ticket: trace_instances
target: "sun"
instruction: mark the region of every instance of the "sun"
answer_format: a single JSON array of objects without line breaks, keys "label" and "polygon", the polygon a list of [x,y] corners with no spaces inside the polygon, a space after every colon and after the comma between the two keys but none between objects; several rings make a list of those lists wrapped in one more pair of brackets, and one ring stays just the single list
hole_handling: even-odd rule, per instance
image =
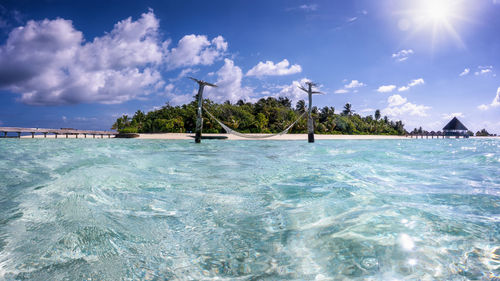
[{"label": "sun", "polygon": [[435,21],[444,21],[448,20],[451,14],[451,10],[452,6],[451,6],[445,1],[435,1],[429,2],[431,1],[427,2],[429,3],[426,8],[426,12],[431,19]]},{"label": "sun", "polygon": [[417,16],[419,21],[424,24],[430,23],[433,24],[437,24],[450,23],[456,15],[457,11],[457,5],[458,1],[450,0],[420,0],[419,3],[420,7],[417,8]]},{"label": "sun", "polygon": [[441,43],[452,39],[459,47],[465,47],[459,33],[460,24],[465,20],[464,14],[466,12],[464,8],[465,4],[464,0],[416,0],[405,3],[411,3],[405,12],[399,15],[404,15],[404,19],[400,21],[400,29],[407,30],[413,25],[411,35],[421,34],[419,36],[426,36],[431,35],[432,49]]}]

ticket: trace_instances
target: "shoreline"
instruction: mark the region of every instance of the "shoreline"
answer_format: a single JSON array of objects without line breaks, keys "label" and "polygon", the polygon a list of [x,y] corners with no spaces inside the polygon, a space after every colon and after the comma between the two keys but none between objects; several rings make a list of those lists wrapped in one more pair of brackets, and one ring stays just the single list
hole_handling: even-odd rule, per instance
[{"label": "shoreline", "polygon": [[[327,135],[315,134],[315,140],[376,140],[399,139],[411,139],[404,136],[386,135]],[[256,138],[245,138],[230,134],[216,133],[206,133],[202,136],[226,136],[228,140],[288,140],[307,141],[309,135],[305,134],[286,134],[262,139]],[[142,133],[135,139],[156,140],[195,140],[190,136],[194,136],[194,133],[158,133],[150,134]],[[21,139],[31,139],[32,135],[22,135]],[[55,135],[49,133],[46,138],[49,139],[55,139]],[[44,135],[38,134],[33,137],[39,139],[43,139]],[[75,139],[77,135],[68,135],[68,139]],[[270,134],[250,134],[256,136],[267,136]],[[61,135],[56,139],[66,139],[66,137]],[[85,139],[82,135],[78,135],[78,139]],[[102,139],[99,135],[94,139]],[[87,139],[92,139],[92,136],[87,136]],[[105,135],[103,139],[109,139]]]},{"label": "shoreline", "polygon": [[[388,140],[417,139],[414,137],[412,138],[403,136],[391,135],[329,135],[315,134],[315,140]],[[276,140],[290,141],[294,140],[299,141],[307,141],[309,135],[305,134],[288,134],[276,136],[273,137],[260,139],[256,138],[245,138],[230,134],[216,133],[207,133],[202,136],[226,136],[228,140],[267,140],[271,141]],[[195,140],[190,136],[194,136],[194,133],[159,133],[149,134],[142,133],[135,139],[156,140]],[[22,135],[21,139],[31,139],[32,135]],[[49,133],[46,138],[49,139],[55,139],[55,135]],[[44,135],[38,134],[33,137],[37,139],[43,139]],[[250,134],[256,136],[267,136],[270,134]],[[68,139],[75,139],[76,135],[68,135]],[[66,136],[59,135],[57,139],[66,139]],[[472,138],[499,138],[497,137],[469,137]],[[82,135],[78,135],[78,139],[85,139]],[[95,139],[101,139],[101,136],[96,136]],[[92,136],[87,136],[87,139],[92,139]],[[104,135],[103,139],[108,139],[108,137]],[[430,136],[428,139],[432,139]]]},{"label": "shoreline", "polygon": [[[405,136],[397,136],[375,135],[325,135],[315,134],[315,140],[366,140],[389,139],[405,139]],[[225,140],[271,140],[294,140],[307,141],[309,135],[305,134],[287,134],[271,137],[261,139],[255,138],[244,138],[231,134],[209,133],[204,134],[204,136],[225,136],[229,137]],[[138,134],[140,135],[137,139],[160,139],[183,140],[193,140],[194,133],[167,133],[161,134]],[[267,136],[270,134],[249,134],[255,136]]]}]

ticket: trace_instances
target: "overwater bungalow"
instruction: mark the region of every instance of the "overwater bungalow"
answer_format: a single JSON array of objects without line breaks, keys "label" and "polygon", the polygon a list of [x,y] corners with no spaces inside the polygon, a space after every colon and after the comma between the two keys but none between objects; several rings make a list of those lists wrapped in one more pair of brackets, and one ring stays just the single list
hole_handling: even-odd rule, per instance
[{"label": "overwater bungalow", "polygon": [[454,117],[443,129],[443,135],[447,137],[454,136],[457,138],[462,137],[467,138],[469,137],[468,132],[467,134],[468,130],[458,119],[459,118]]}]

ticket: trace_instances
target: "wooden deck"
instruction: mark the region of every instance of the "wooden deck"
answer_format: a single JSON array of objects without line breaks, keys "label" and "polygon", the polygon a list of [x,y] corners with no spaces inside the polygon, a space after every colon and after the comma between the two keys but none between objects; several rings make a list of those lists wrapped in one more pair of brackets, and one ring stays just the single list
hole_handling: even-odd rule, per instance
[{"label": "wooden deck", "polygon": [[438,140],[440,137],[444,139],[447,138],[469,138],[469,136],[467,135],[454,136],[448,135],[449,136],[443,135],[426,135],[420,134],[418,135],[405,135],[406,138],[410,137],[411,138],[415,137],[416,139],[420,138],[423,139],[424,137],[428,139],[430,137],[432,140],[435,136]]},{"label": "wooden deck", "polygon": [[35,134],[43,134],[45,138],[49,134],[54,134],[56,139],[60,135],[64,135],[67,139],[69,135],[76,136],[77,139],[79,135],[83,135],[84,138],[87,138],[87,135],[91,135],[94,139],[97,136],[103,138],[106,136],[109,138],[118,134],[117,132],[109,131],[99,131],[87,130],[65,129],[58,129],[36,128],[32,128],[10,127],[0,127],[0,133],[1,133],[0,137],[7,137],[7,133],[16,133],[18,138],[20,138],[22,133],[28,133],[32,135],[32,138],[34,138]]}]

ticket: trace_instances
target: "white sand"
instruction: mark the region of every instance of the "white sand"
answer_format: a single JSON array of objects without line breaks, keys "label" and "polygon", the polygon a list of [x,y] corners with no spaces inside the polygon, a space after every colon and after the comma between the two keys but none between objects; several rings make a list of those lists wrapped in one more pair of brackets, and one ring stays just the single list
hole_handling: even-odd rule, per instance
[{"label": "white sand", "polygon": [[[405,136],[394,136],[372,135],[320,135],[316,134],[315,137],[316,140],[365,140],[388,139],[405,139]],[[248,138],[244,138],[240,137],[230,134],[202,134],[205,136],[227,136],[229,140],[303,140],[307,141],[307,134],[288,134],[261,139]],[[140,134],[139,139],[166,139],[179,140],[194,139],[190,137],[195,135],[191,133],[166,133],[164,134]],[[252,134],[258,136],[266,136],[266,134]]]},{"label": "white sand", "polygon": [[[315,134],[315,140],[372,140],[395,139],[411,139],[410,137],[400,136],[372,135],[325,135]],[[245,138],[240,137],[230,134],[209,134],[207,133],[203,136],[227,136],[229,140],[296,140],[307,141],[307,134],[286,134],[284,135],[261,139]],[[190,136],[194,136],[194,133],[160,133],[156,134],[139,134],[140,137],[136,139],[152,139],[175,140],[193,140]],[[54,139],[56,135],[52,134],[47,134],[47,139]],[[35,138],[44,138],[44,134],[35,134]],[[22,135],[21,138],[31,139],[32,135]],[[66,139],[66,135],[58,135],[58,139]],[[75,139],[76,135],[68,135],[68,138]],[[94,139],[101,139],[101,135],[96,135]],[[80,134],[77,138],[84,139],[84,135]],[[476,137],[479,138],[499,138],[497,137]],[[92,135],[87,135],[87,139],[92,139]],[[264,136],[267,134],[252,134],[255,135],[260,135]],[[103,138],[107,139],[108,135],[104,135]],[[114,136],[110,137],[114,139]],[[430,135],[428,139],[431,139]],[[475,136],[470,138],[476,138]]]},{"label": "white sand", "polygon": [[[405,136],[395,136],[373,135],[323,135],[315,134],[315,140],[366,140],[389,139],[405,139]],[[209,134],[207,133],[202,136],[227,136],[229,140],[300,140],[307,141],[307,134],[288,134],[260,139],[248,138],[244,138],[229,134]],[[138,134],[141,136],[135,139],[150,139],[173,140],[194,140],[189,136],[194,136],[194,133],[160,133],[156,134]],[[52,134],[47,134],[47,138],[54,139],[56,135]],[[43,134],[36,134],[34,138],[44,138]],[[66,135],[59,135],[57,139],[66,139]],[[32,135],[24,135],[20,138],[32,138]],[[76,135],[68,135],[68,138],[75,139]],[[251,134],[257,136],[266,136],[266,134]],[[78,137],[80,139],[84,139],[84,137],[81,133]],[[101,135],[96,135],[95,139],[101,139]],[[87,135],[87,139],[92,139],[92,135]],[[104,139],[109,138],[105,134]]]}]

